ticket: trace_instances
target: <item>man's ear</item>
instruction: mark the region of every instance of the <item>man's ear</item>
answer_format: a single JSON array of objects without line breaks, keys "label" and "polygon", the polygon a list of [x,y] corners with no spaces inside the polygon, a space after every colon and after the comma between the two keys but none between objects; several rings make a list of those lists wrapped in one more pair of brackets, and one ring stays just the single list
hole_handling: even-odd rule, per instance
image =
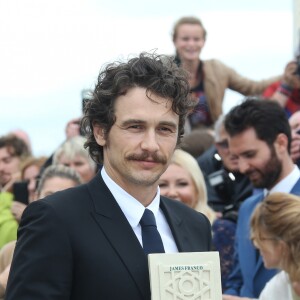
[{"label": "man's ear", "polygon": [[104,146],[106,143],[105,134],[105,130],[98,124],[94,124],[93,127],[93,133],[97,143],[101,146]]},{"label": "man's ear", "polygon": [[279,134],[278,134],[274,144],[275,148],[277,151],[277,153],[284,153],[288,151],[288,139],[286,135],[282,133],[281,133]]}]

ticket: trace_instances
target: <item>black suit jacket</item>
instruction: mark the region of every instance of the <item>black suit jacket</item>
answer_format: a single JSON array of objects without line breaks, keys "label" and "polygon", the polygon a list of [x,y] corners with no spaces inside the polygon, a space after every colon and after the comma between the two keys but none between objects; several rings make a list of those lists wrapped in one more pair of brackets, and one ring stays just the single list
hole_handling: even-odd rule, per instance
[{"label": "black suit jacket", "polygon": [[[89,300],[128,299],[132,300],[143,299],[151,300],[147,258],[136,236],[126,218],[99,173],[94,179],[87,184],[60,192],[32,204],[25,210],[18,233],[18,238],[7,289],[6,300],[45,300],[72,299]],[[204,251],[209,251],[211,243],[210,226],[209,222],[205,216],[188,208],[180,202],[161,197],[161,207],[169,224],[179,251],[183,252]]]}]

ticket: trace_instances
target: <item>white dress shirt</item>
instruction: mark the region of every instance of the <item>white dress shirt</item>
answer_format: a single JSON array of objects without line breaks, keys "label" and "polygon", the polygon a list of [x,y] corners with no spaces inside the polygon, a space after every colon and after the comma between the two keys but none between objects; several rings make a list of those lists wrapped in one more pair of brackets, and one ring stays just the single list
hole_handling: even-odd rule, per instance
[{"label": "white dress shirt", "polygon": [[[143,247],[142,240],[141,227],[139,223],[143,215],[145,208],[140,202],[129,194],[111,179],[105,170],[104,166],[101,171],[101,175],[105,183],[111,192],[121,209],[132,228],[140,243]],[[156,195],[151,204],[146,207],[152,211],[156,219],[157,227],[162,239],[164,247],[166,253],[173,253],[178,252],[178,249],[171,231],[167,221],[160,207],[160,191],[158,187]]]},{"label": "white dress shirt", "polygon": [[266,188],[264,191],[264,195],[267,195],[268,193],[281,192],[286,193],[290,193],[292,189],[300,177],[300,171],[297,165],[294,165],[294,168],[290,174],[288,175],[278,183],[270,190],[268,191]]}]

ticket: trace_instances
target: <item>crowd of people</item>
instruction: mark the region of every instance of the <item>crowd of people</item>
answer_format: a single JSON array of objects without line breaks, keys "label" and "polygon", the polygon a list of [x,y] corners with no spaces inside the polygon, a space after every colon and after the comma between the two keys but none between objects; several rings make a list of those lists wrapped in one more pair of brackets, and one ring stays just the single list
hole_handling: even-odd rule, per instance
[{"label": "crowd of people", "polygon": [[[185,252],[218,251],[220,255],[223,300],[253,299],[300,300],[300,220],[300,131],[300,76],[296,61],[289,62],[282,74],[265,80],[255,81],[242,76],[218,60],[201,60],[200,55],[206,40],[206,30],[199,18],[183,17],[176,22],[173,29],[174,57],[152,53],[143,53],[125,62],[118,62],[108,65],[99,75],[97,83],[81,119],[70,120],[66,125],[66,139],[50,157],[35,157],[28,136],[21,131],[10,132],[0,137],[0,297],[7,299],[151,299],[147,253],[164,252],[168,253]],[[226,114],[221,109],[226,88],[236,91],[247,97]]]}]

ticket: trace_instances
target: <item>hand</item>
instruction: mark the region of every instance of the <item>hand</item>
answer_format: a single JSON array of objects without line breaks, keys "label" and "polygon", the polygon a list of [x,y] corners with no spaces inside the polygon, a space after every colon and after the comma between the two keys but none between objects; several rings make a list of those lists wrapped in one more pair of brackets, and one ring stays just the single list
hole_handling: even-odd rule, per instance
[{"label": "hand", "polygon": [[80,118],[76,118],[71,120],[67,123],[65,131],[66,137],[66,139],[69,139],[75,136],[81,135],[80,134],[80,123],[81,119]]},{"label": "hand", "polygon": [[1,192],[12,192],[12,187],[14,183],[14,182],[19,181],[21,177],[21,173],[19,172],[12,174],[11,179],[2,187]]},{"label": "hand", "polygon": [[222,298],[222,300],[252,300],[251,298],[243,297],[236,296],[230,295],[224,295],[223,293]]},{"label": "hand", "polygon": [[12,214],[18,222],[19,223],[21,219],[23,212],[27,206],[26,205],[22,203],[17,201],[13,201],[11,206],[11,210]]},{"label": "hand", "polygon": [[5,289],[6,289],[9,273],[11,265],[10,263],[4,270],[1,274],[0,272],[0,283],[4,288]]}]

